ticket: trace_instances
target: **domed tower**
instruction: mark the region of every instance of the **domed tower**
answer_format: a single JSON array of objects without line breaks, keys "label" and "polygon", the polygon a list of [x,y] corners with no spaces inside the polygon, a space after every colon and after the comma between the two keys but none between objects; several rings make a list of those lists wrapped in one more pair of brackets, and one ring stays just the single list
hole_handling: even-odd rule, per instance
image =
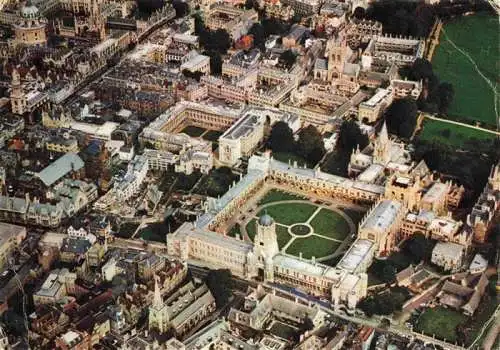
[{"label": "domed tower", "polygon": [[15,33],[15,40],[17,44],[32,46],[45,46],[47,41],[46,34],[46,20],[42,18],[37,7],[33,5],[29,0],[20,12],[21,20],[14,25]]},{"label": "domed tower", "polygon": [[260,217],[257,223],[257,232],[254,241],[254,253],[258,260],[259,269],[263,274],[263,278],[268,281],[274,281],[273,257],[279,254],[279,249],[276,232],[276,224],[272,217],[266,213]]}]

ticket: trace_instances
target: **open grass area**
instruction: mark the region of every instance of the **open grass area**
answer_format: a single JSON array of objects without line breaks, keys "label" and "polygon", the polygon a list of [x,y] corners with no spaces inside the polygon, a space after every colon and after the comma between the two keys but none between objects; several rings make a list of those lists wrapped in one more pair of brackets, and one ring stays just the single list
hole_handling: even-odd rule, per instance
[{"label": "open grass area", "polygon": [[302,252],[302,257],[306,259],[311,259],[313,256],[317,258],[323,257],[334,253],[337,248],[339,247],[340,243],[330,240],[323,238],[319,236],[312,235],[304,238],[296,238],[287,249],[286,253],[297,256]]},{"label": "open grass area", "polygon": [[315,233],[328,237],[335,239],[342,240],[346,238],[350,231],[349,226],[346,220],[339,214],[333,211],[323,208],[316,214],[310,223],[313,228]]},{"label": "open grass area", "polygon": [[440,121],[427,119],[424,123],[423,128],[419,135],[420,140],[431,142],[436,141],[451,147],[463,149],[474,149],[474,143],[494,140],[496,137],[494,134],[458,125],[456,125]]},{"label": "open grass area", "polygon": [[182,132],[180,133],[184,133],[192,137],[198,137],[202,135],[206,130],[206,129],[195,126],[189,125],[180,131]]},{"label": "open grass area", "polygon": [[277,222],[286,225],[291,225],[295,223],[306,222],[309,218],[314,212],[317,208],[315,205],[306,203],[290,203],[286,204],[279,204],[270,206],[262,210],[258,214],[259,218],[261,216],[266,212]]},{"label": "open grass area", "polygon": [[426,309],[419,318],[415,327],[416,330],[431,336],[434,334],[437,338],[442,339],[454,343],[457,339],[456,327],[458,326],[466,321],[467,317],[460,313],[460,312],[442,307]]},{"label": "open grass area", "polygon": [[266,193],[258,202],[258,206],[274,202],[289,200],[302,200],[306,199],[305,197],[295,194],[287,192],[282,191],[277,189],[272,189]]},{"label": "open grass area", "polygon": [[208,130],[207,132],[202,135],[202,138],[209,141],[218,141],[219,138],[223,133],[219,131],[213,130]]},{"label": "open grass area", "polygon": [[[434,70],[439,77],[441,81],[449,82],[453,85],[455,93],[454,99],[448,113],[451,119],[455,116],[473,121],[480,121],[491,126],[495,126],[496,120],[494,106],[494,93],[487,83],[478,73],[471,62],[450,43],[442,32],[439,44],[432,60]],[[472,16],[464,16],[456,18],[445,24],[444,29],[446,34],[459,48],[467,53],[475,62],[479,69],[494,85],[499,79],[500,66],[498,41],[499,43],[498,18],[484,13],[480,13]]]}]

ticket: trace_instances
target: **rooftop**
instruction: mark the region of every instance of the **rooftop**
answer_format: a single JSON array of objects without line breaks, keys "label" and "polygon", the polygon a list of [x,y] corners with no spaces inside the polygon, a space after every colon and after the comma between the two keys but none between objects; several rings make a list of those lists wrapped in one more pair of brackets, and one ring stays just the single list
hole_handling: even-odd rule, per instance
[{"label": "rooftop", "polygon": [[50,186],[72,171],[77,171],[84,167],[84,163],[82,159],[75,153],[67,153],[61,157],[37,174],[38,178],[47,186]]},{"label": "rooftop", "polygon": [[398,201],[390,200],[384,200],[379,202],[373,210],[369,214],[365,222],[361,225],[360,229],[370,230],[374,230],[384,232],[388,230],[392,225],[395,221],[398,215],[402,208],[402,204]]}]

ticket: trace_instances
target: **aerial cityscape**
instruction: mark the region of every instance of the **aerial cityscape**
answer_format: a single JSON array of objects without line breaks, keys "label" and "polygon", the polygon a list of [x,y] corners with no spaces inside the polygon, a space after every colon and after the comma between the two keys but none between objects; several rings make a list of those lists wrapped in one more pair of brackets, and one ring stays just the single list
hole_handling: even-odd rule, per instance
[{"label": "aerial cityscape", "polygon": [[67,350],[481,350],[500,349],[500,2],[491,0],[0,0],[0,350],[48,349]]}]

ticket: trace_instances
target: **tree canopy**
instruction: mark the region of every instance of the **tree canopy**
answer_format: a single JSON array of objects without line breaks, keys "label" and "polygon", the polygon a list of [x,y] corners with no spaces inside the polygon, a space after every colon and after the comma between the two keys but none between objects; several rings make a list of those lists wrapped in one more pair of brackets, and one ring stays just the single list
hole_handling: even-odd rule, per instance
[{"label": "tree canopy", "polygon": [[357,308],[361,309],[368,317],[375,315],[389,315],[401,309],[405,301],[409,299],[410,294],[406,288],[400,287],[392,287],[389,291],[385,291],[379,294],[365,298],[358,303]]},{"label": "tree canopy", "polygon": [[189,12],[189,6],[187,2],[180,0],[174,0],[173,2],[172,0],[172,5],[176,12],[176,17],[179,18],[186,16]]},{"label": "tree canopy", "polygon": [[362,149],[368,145],[369,141],[368,136],[362,132],[357,122],[353,120],[344,120],[340,128],[337,144],[339,151],[346,153],[350,155],[355,148],[359,145],[359,148]]},{"label": "tree canopy", "polygon": [[282,121],[278,121],[273,125],[269,139],[269,148],[274,152],[292,152],[295,147],[295,142],[293,136],[293,132],[290,128],[287,123]]},{"label": "tree canopy", "polygon": [[217,307],[222,307],[227,304],[232,294],[232,289],[231,291],[232,283],[232,276],[230,270],[226,269],[221,269],[217,270],[212,270],[206,275],[205,282],[215,299]]},{"label": "tree canopy", "polygon": [[315,164],[319,162],[323,157],[325,153],[324,143],[323,138],[317,128],[312,125],[310,125],[305,128],[301,129],[299,133],[299,138],[297,142],[297,153],[307,160],[311,164]]},{"label": "tree canopy", "polygon": [[212,75],[220,75],[222,72],[222,59],[221,55],[218,51],[212,50],[211,51],[207,51],[203,52],[203,54],[210,57],[210,70]]},{"label": "tree canopy", "polygon": [[418,111],[416,102],[410,98],[402,98],[404,99],[399,99],[393,102],[387,110],[385,114],[387,124],[389,132],[397,135],[403,138],[409,138],[413,134],[417,121],[417,113]]},{"label": "tree canopy", "polygon": [[291,49],[285,51],[280,55],[279,60],[283,65],[286,69],[289,69],[295,64],[296,60],[296,55]]},{"label": "tree canopy", "polygon": [[403,251],[406,255],[412,259],[412,262],[416,264],[423,260],[428,261],[431,259],[432,254],[432,250],[434,246],[433,242],[429,240],[421,233],[417,232],[411,237],[406,240],[403,244]]}]

